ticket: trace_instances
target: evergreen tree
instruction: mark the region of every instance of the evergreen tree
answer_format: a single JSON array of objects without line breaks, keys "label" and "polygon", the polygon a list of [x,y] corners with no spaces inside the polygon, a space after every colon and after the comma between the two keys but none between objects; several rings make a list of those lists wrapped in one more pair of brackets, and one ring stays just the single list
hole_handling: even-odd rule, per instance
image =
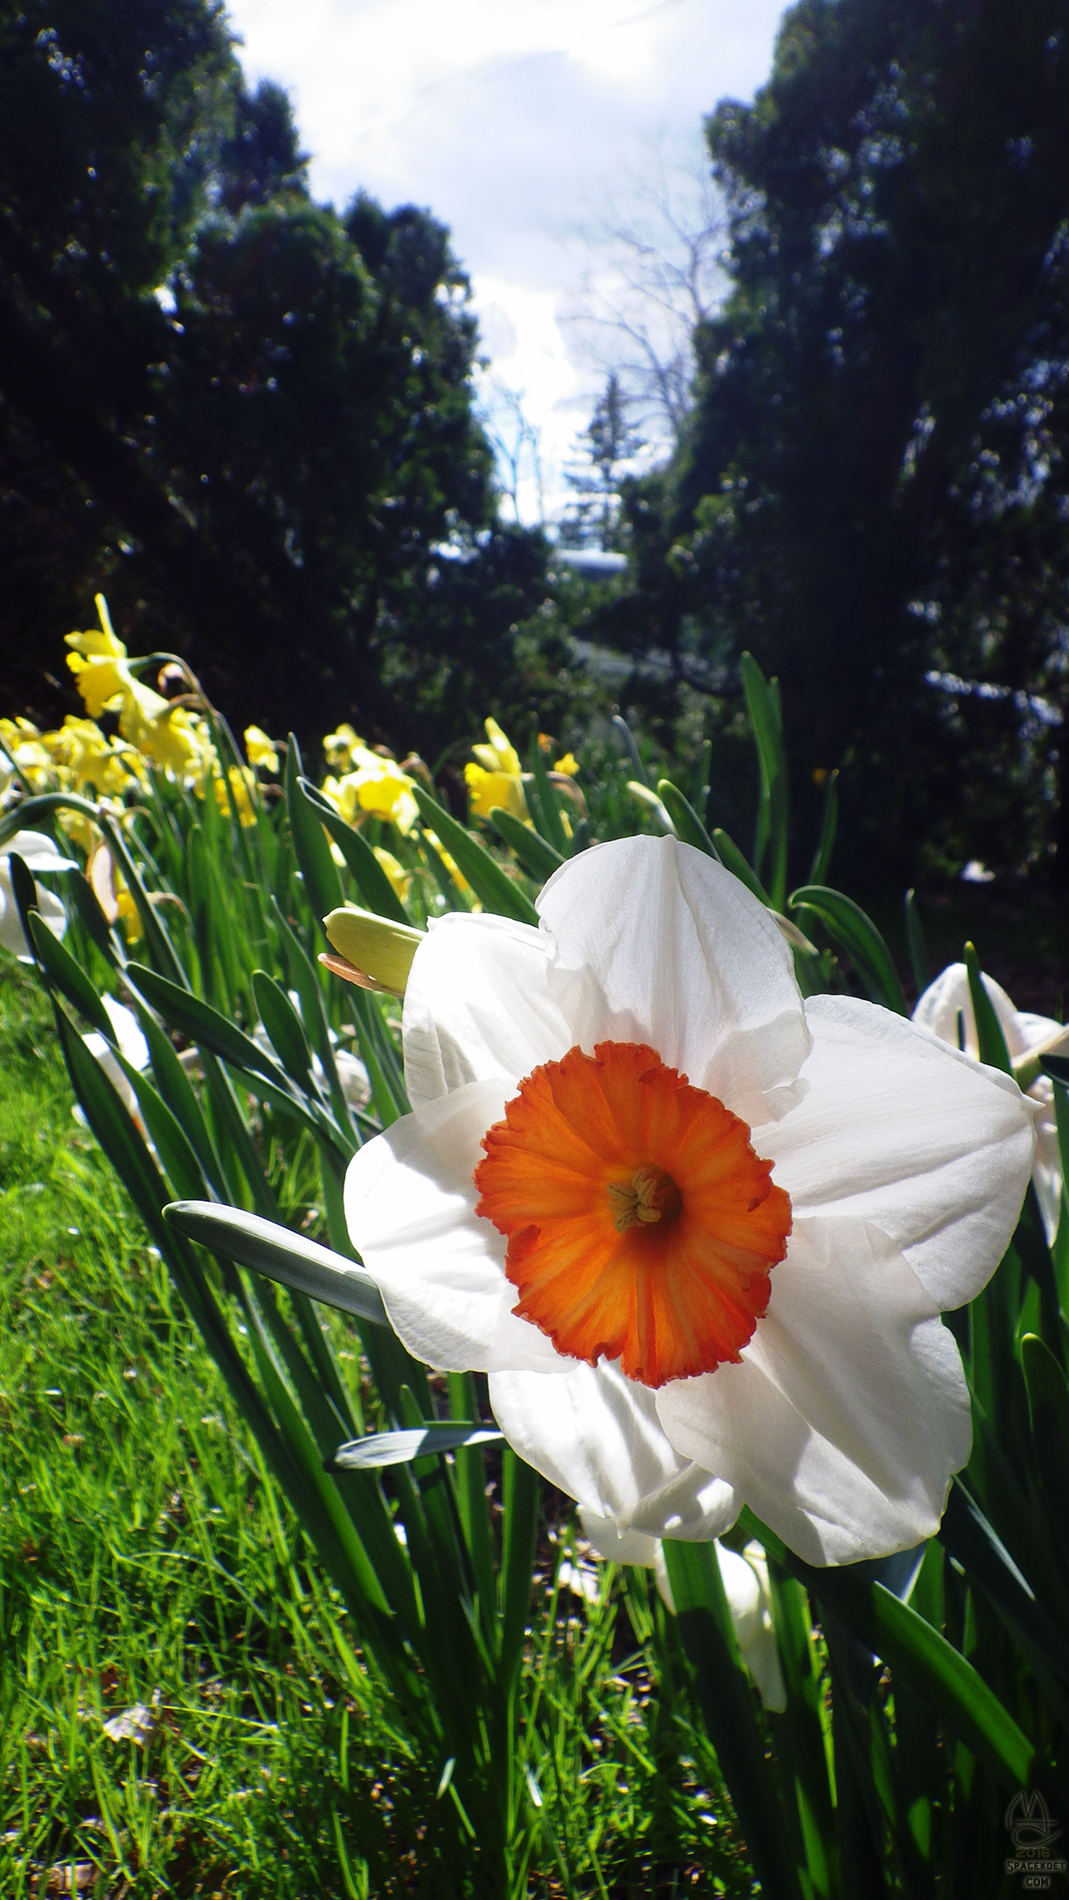
[{"label": "evergreen tree", "polygon": [[591,421],[580,437],[584,459],[566,471],[565,479],[578,498],[561,522],[561,544],[568,548],[594,547],[606,552],[620,549],[620,493],[627,465],[643,447],[641,433],[628,421],[627,400],[616,372],[611,373],[595,406]]},{"label": "evergreen tree", "polygon": [[487,559],[503,619],[476,616],[483,640],[503,639],[506,668],[510,625],[540,598],[541,541],[497,530],[488,446],[473,414],[469,378],[476,338],[467,285],[441,224],[411,207],[388,213],[361,195],[343,217],[311,200],[287,98],[276,85],[248,91],[215,0],[11,0],[0,3],[0,557],[15,580],[2,608],[8,702],[40,703],[40,668],[70,626],[91,617],[91,593],[103,586],[133,651],[170,646],[182,651],[223,706],[279,730],[289,721],[311,736],[347,716],[400,742],[436,746],[451,735],[427,694],[418,727],[411,694],[391,691],[433,642],[436,665],[449,665],[451,641],[470,642],[472,573]]}]

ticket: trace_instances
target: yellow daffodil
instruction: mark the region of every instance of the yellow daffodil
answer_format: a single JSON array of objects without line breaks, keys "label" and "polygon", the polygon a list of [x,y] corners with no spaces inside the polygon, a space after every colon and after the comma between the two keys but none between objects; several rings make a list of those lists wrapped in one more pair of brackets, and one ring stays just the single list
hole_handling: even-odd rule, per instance
[{"label": "yellow daffodil", "polygon": [[37,728],[27,719],[20,717],[13,720],[0,718],[0,739],[12,760],[34,791],[47,790],[47,777],[51,763],[50,755]]},{"label": "yellow daffodil", "polygon": [[579,772],[579,765],[572,752],[569,751],[561,758],[556,761],[553,769],[558,773],[574,778]]},{"label": "yellow daffodil", "polygon": [[115,636],[104,595],[98,594],[95,599],[101,628],[69,633],[65,641],[73,650],[67,655],[67,663],[73,673],[90,717],[96,719],[107,709],[116,709],[119,701],[137,685],[129,666],[126,646]]},{"label": "yellow daffodil", "polygon": [[121,795],[135,779],[143,784],[147,781],[147,764],[135,747],[122,739],[110,740],[93,720],[68,715],[59,731],[42,736],[44,744],[51,742],[52,756],[57,765],[68,767],[78,791],[92,790],[102,795]]},{"label": "yellow daffodil", "polygon": [[345,723],[323,739],[323,752],[329,764],[344,771],[351,765],[354,750],[364,750],[364,742],[356,733],[351,725]]},{"label": "yellow daffodil", "polygon": [[495,720],[488,718],[484,721],[489,744],[474,744],[472,749],[478,762],[465,765],[465,779],[468,786],[472,816],[488,820],[494,807],[503,808],[522,822],[530,822],[523,789],[519,756]]},{"label": "yellow daffodil", "polygon": [[488,771],[502,772],[518,778],[522,772],[518,754],[494,719],[489,717],[483,722],[489,744],[473,744],[472,750],[479,763]]},{"label": "yellow daffodil", "polygon": [[[466,896],[474,898],[471,886],[461,871],[452,855],[442,844],[434,830],[423,828],[423,838],[433,848],[441,862],[445,867],[457,888]],[[483,907],[479,900],[473,900],[472,907],[473,912],[481,912]]]},{"label": "yellow daffodil", "polygon": [[256,796],[256,781],[251,769],[232,766],[229,770],[226,781],[218,775],[212,779],[217,804],[224,816],[230,816],[232,807],[236,810],[241,826],[247,828],[255,824],[257,817],[254,800]]},{"label": "yellow daffodil", "polygon": [[351,769],[338,778],[330,774],[319,789],[349,825],[357,825],[365,812],[389,820],[405,835],[410,831],[419,813],[413,793],[413,781],[403,772],[395,760],[372,751],[354,737],[349,749]]},{"label": "yellow daffodil", "polygon": [[244,739],[249,766],[275,772],[279,770],[279,756],[277,746],[258,726],[252,725],[245,729]]},{"label": "yellow daffodil", "polygon": [[147,758],[173,773],[175,777],[201,790],[215,757],[207,725],[203,718],[186,707],[173,704],[152,690],[135,682],[135,691],[126,696],[120,716],[120,732]]},{"label": "yellow daffodil", "polygon": [[407,901],[411,882],[411,876],[392,853],[382,847],[375,846],[374,854],[381,868],[385,873],[396,895],[403,904]]}]

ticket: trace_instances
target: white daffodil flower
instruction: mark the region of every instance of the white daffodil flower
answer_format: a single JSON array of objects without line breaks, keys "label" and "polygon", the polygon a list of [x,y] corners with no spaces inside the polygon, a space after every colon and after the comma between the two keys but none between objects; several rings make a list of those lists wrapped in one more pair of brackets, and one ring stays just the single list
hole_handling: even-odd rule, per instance
[{"label": "white daffodil flower", "polygon": [[[136,1092],[117,1061],[112,1043],[99,1031],[91,1031],[83,1034],[83,1041],[106,1074],[151,1150],[155,1151],[142,1118]],[[103,996],[102,1002],[113,1028],[115,1042],[125,1060],[141,1073],[149,1067],[150,1055],[147,1042],[133,1012],[109,996]],[[85,1125],[87,1120],[79,1104],[72,1110],[76,1118]]]},{"label": "white daffodil flower", "polygon": [[996,1268],[1013,1231],[1035,1153],[1030,1106],[1013,1083],[877,1006],[845,997],[802,999],[777,921],[721,866],[673,838],[640,837],[591,848],[563,866],[540,893],[538,929],[488,915],[453,914],[434,922],[412,961],[403,1014],[405,1069],[414,1112],[358,1151],[344,1189],[350,1233],[407,1348],[434,1368],[486,1370],[496,1421],[514,1449],[614,1536],[706,1539],[729,1528],[745,1502],[807,1562],[840,1564],[909,1547],[933,1533],[971,1442],[970,1406],[957,1347],[938,1315],[973,1298]]},{"label": "white daffodil flower", "polygon": [[[34,960],[23,930],[11,883],[9,858],[11,853],[21,857],[34,877],[41,873],[65,871],[77,868],[74,861],[59,855],[51,839],[44,834],[24,829],[9,839],[0,860],[0,945],[26,963]],[[62,937],[66,928],[66,913],[58,898],[42,887],[37,886],[37,906],[43,919],[57,937]]]},{"label": "white daffodil flower", "polygon": [[[771,1594],[765,1553],[760,1544],[751,1540],[740,1555],[717,1541],[714,1545],[735,1635],[744,1661],[767,1710],[782,1713],[788,1706],[771,1611]],[[671,1614],[677,1614],[661,1540],[656,1542],[652,1560],[658,1590]]]},{"label": "white daffodil flower", "polygon": [[[134,1012],[109,996],[103,996],[102,1002],[113,1029],[115,1042],[126,1061],[141,1073],[148,1068],[150,1060],[148,1045]],[[84,1044],[96,1058],[135,1119],[139,1119],[137,1099],[132,1087],[116,1059],[111,1043],[96,1030],[83,1035]]]},{"label": "white daffodil flower", "polygon": [[[985,973],[981,978],[1002,1028],[1010,1059],[1037,1108],[1034,1119],[1037,1142],[1033,1179],[1048,1242],[1052,1245],[1057,1229],[1061,1202],[1062,1174],[1054,1101],[1054,1085],[1047,1076],[1026,1074],[1034,1059],[1047,1053],[1069,1054],[1069,1027],[1046,1017],[1017,1010],[1004,989]],[[980,1060],[977,1030],[965,963],[947,966],[919,998],[912,1020],[955,1048],[962,1046],[971,1060]]]}]

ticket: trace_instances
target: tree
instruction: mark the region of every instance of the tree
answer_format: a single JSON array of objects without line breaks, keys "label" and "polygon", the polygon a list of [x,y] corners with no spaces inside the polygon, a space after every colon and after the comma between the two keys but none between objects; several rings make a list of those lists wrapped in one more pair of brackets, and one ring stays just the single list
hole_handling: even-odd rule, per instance
[{"label": "tree", "polygon": [[679,446],[691,408],[695,369],[694,336],[698,327],[712,316],[726,289],[720,256],[725,234],[724,204],[702,152],[672,162],[660,142],[650,148],[642,176],[631,179],[627,214],[612,207],[583,234],[595,257],[583,292],[566,318],[575,328],[583,353],[605,374],[616,373],[631,413],[651,443],[665,449]]},{"label": "tree", "polygon": [[[525,486],[532,490],[537,505],[539,526],[545,526],[544,482],[541,453],[541,427],[530,419],[525,407],[526,391],[513,388],[499,378],[485,376],[481,388],[481,409],[483,424],[494,450],[500,487],[511,508],[514,524],[521,521],[521,494]],[[480,368],[489,368],[489,362],[480,362]]]},{"label": "tree", "polygon": [[[751,106],[722,102],[708,123],[709,151],[729,204],[731,296],[696,336],[700,377],[685,444],[668,474],[632,491],[627,510],[646,570],[629,612],[644,641],[682,656],[696,647],[725,671],[743,646],[780,677],[797,804],[815,803],[812,776],[840,763],[863,794],[846,800],[846,832],[856,864],[914,868],[922,839],[931,865],[975,856],[1012,866],[1043,843],[1052,734],[1041,701],[1069,714],[1065,687],[1069,488],[1069,51],[1062,0],[799,0],[784,17],[771,77]],[[1063,869],[1069,870],[1068,744],[1060,744]]]},{"label": "tree", "polygon": [[644,446],[639,432],[628,420],[626,400],[618,374],[611,372],[590,421],[579,439],[585,450],[584,459],[567,470],[564,477],[578,498],[561,523],[561,543],[566,547],[594,546],[604,551],[615,551],[619,545],[620,488],[628,465]]},{"label": "tree", "polygon": [[[6,645],[23,656],[21,674],[4,682],[20,698],[43,656],[102,585],[134,648],[179,648],[224,706],[278,728],[293,722],[310,735],[348,715],[402,742],[438,743],[441,721],[413,730],[413,715],[384,682],[399,648],[423,649],[431,625],[448,658],[453,572],[493,551],[496,576],[512,562],[510,618],[536,604],[540,541],[527,548],[496,530],[489,446],[474,416],[469,379],[476,338],[467,285],[440,223],[410,206],[388,214],[362,194],[343,216],[311,201],[287,98],[275,85],[248,92],[215,0],[65,0],[0,1],[0,165],[5,183],[0,238],[0,554],[19,548],[18,587],[4,609]],[[442,543],[462,559],[440,559]]]}]

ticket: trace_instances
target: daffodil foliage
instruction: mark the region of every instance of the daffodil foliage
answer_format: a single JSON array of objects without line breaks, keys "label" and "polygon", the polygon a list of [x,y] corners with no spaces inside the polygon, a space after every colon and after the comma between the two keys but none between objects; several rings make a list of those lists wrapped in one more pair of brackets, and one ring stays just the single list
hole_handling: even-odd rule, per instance
[{"label": "daffodil foliage", "polygon": [[0,929],[49,986],[79,1108],[125,1182],[301,1526],[344,1597],[362,1653],[402,1709],[411,1746],[441,1764],[442,1797],[430,1821],[446,1892],[520,1896],[547,1855],[530,1759],[547,1716],[530,1688],[531,1574],[544,1497],[569,1500],[664,1694],[684,1679],[703,1710],[762,1891],[790,1899],[999,1892],[1013,1842],[1001,1819],[1019,1791],[1038,1790],[1050,1816],[1069,1814],[1062,1773],[1069,1708],[1066,1104],[1069,1032],[1018,1012],[967,947],[963,961],[929,984],[918,915],[906,907],[915,1010],[891,951],[862,909],[826,882],[836,826],[833,776],[809,882],[789,895],[785,766],[776,691],[748,661],[744,678],[762,785],[753,856],[705,822],[705,785],[648,784],[631,748],[633,835],[602,840],[600,788],[546,735],[534,735],[528,765],[492,718],[466,775],[471,807],[462,823],[420,758],[393,759],[344,725],[324,740],[325,772],[306,776],[297,747],[250,727],[242,754],[190,676],[129,658],[104,615],[70,645],[88,716],[56,734],[5,726]]}]

